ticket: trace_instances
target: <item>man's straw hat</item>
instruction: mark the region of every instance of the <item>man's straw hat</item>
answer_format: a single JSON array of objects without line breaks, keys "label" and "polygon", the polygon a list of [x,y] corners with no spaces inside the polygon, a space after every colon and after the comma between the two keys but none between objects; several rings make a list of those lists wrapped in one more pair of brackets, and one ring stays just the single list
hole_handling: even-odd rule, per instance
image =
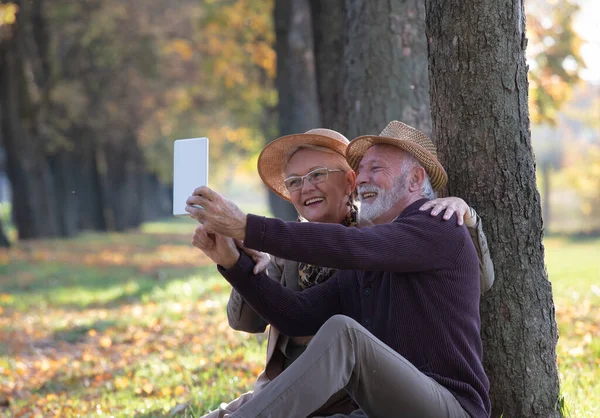
[{"label": "man's straw hat", "polygon": [[433,142],[422,132],[399,121],[392,121],[385,128],[379,136],[360,136],[351,141],[346,150],[346,158],[352,169],[356,171],[361,160],[365,153],[371,146],[379,144],[389,144],[400,148],[414,156],[428,173],[433,190],[438,190],[442,188],[446,185],[448,177],[446,172],[440,163],[437,158],[437,153]]},{"label": "man's straw hat", "polygon": [[290,201],[290,195],[284,184],[284,170],[291,153],[301,146],[306,145],[321,146],[332,150],[344,157],[349,141],[344,135],[329,129],[319,128],[317,129],[312,129],[302,134],[295,134],[284,136],[273,141],[266,145],[259,156],[258,161],[258,173],[265,184],[275,193],[280,197],[286,200]]}]

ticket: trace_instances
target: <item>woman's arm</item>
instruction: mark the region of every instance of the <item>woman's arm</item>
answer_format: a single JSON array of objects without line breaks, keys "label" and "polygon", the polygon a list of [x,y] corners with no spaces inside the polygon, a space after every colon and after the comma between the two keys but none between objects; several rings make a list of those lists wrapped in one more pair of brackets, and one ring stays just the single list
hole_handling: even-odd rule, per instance
[{"label": "woman's arm", "polygon": [[491,288],[495,279],[493,262],[490,255],[487,239],[483,230],[481,218],[473,210],[476,220],[475,225],[471,226],[467,225],[472,240],[475,246],[478,255],[479,261],[480,274],[481,292],[482,294]]}]

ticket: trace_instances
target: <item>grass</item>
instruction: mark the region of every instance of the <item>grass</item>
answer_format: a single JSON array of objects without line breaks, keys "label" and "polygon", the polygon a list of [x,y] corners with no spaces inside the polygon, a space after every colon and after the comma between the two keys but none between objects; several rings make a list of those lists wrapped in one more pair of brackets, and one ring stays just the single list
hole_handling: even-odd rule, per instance
[{"label": "grass", "polygon": [[596,417],[600,416],[600,342],[600,263],[598,259],[600,255],[600,238],[575,240],[566,238],[550,238],[545,240],[546,260],[548,274],[553,286],[554,299],[559,332],[557,351],[561,381],[561,388],[568,417]]},{"label": "grass", "polygon": [[[254,336],[232,331],[227,324],[225,308],[230,288],[206,258],[188,244],[195,224],[186,218],[145,224],[140,231],[123,234],[84,234],[72,240],[46,240],[21,243],[0,254],[0,415],[13,418],[59,416],[165,417],[178,405],[183,411],[180,416],[198,417],[251,387],[263,364],[265,346],[264,335]],[[560,338],[557,350],[566,410],[573,417],[600,417],[600,406],[596,396],[600,391],[600,298],[598,257],[600,240],[575,241],[564,238],[549,238],[545,242],[549,275],[553,283]]]},{"label": "grass", "polygon": [[247,389],[261,369],[264,355],[264,338],[235,332],[229,328],[224,312],[229,289],[210,261],[189,245],[194,223],[184,220],[145,224],[141,231],[122,234],[84,234],[73,240],[47,240],[22,243],[0,254],[0,415],[8,417],[85,416],[102,414],[121,417],[163,417],[178,405],[189,403],[182,415],[192,416],[216,407],[221,401]]}]

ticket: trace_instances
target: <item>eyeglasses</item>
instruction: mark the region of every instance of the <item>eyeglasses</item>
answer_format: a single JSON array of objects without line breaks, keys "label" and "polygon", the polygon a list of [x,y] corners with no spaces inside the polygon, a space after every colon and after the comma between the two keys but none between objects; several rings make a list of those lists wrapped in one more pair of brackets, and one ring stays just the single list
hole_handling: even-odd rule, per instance
[{"label": "eyeglasses", "polygon": [[302,188],[305,180],[306,178],[311,184],[315,185],[323,182],[327,180],[329,172],[340,172],[344,170],[338,169],[329,169],[324,167],[322,168],[317,168],[311,171],[303,176],[291,176],[284,180],[285,187],[287,188],[290,193],[298,190]]}]

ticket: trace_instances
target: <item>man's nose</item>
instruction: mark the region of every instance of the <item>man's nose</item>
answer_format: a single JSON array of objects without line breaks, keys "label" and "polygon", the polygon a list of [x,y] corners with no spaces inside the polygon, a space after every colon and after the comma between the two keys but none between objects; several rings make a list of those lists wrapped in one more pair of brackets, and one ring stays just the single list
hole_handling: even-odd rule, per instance
[{"label": "man's nose", "polygon": [[357,177],[356,181],[359,185],[368,183],[368,176],[365,171],[359,171],[357,175]]}]

